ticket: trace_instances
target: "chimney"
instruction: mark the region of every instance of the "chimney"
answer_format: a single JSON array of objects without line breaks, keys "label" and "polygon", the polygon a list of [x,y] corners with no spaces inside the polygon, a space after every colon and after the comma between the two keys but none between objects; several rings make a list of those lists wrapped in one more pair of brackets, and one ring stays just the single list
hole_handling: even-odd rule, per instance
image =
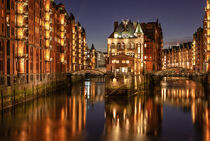
[{"label": "chimney", "polygon": [[118,26],[118,22],[116,20],[114,23],[114,32]]}]

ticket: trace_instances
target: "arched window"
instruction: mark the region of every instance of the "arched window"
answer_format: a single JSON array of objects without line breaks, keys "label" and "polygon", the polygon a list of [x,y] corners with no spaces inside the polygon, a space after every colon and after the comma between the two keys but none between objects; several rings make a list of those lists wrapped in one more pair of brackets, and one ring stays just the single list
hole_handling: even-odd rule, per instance
[{"label": "arched window", "polygon": [[115,48],[115,44],[113,43],[112,42],[111,48],[114,49]]},{"label": "arched window", "polygon": [[125,49],[125,45],[126,44],[122,43],[122,47],[120,48]]},{"label": "arched window", "polygon": [[134,43],[131,43],[130,46],[131,49],[134,49]]},{"label": "arched window", "polygon": [[117,49],[118,49],[122,48],[119,46],[121,46],[119,42],[117,45]]}]

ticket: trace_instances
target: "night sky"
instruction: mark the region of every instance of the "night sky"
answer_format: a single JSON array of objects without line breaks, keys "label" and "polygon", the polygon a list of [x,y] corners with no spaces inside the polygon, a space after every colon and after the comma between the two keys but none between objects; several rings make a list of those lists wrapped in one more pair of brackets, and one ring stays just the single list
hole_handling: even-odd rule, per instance
[{"label": "night sky", "polygon": [[130,19],[133,21],[145,22],[149,22],[156,21],[158,17],[160,24],[161,22],[164,38],[164,47],[192,40],[192,36],[195,31],[199,27],[203,25],[202,23],[204,15],[204,9],[206,5],[206,0],[55,0],[56,3],[63,3],[66,9],[69,13],[72,12],[77,20],[78,20],[85,29],[87,34],[87,40],[89,48],[93,42],[97,50],[106,51],[107,42],[107,38],[113,31],[114,20],[119,22],[123,19]]}]

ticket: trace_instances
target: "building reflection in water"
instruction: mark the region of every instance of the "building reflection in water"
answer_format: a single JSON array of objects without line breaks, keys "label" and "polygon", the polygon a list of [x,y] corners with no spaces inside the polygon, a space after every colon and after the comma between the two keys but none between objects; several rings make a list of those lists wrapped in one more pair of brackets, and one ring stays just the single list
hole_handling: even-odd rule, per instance
[{"label": "building reflection in water", "polygon": [[54,140],[66,140],[73,139],[78,137],[82,134],[86,124],[86,106],[85,97],[77,96],[74,96],[63,99],[66,97],[60,97],[48,98],[44,99],[42,98],[31,104],[26,107],[22,106],[16,108],[15,111],[9,111],[3,115],[2,119],[0,123],[1,126],[0,131],[1,136],[3,136],[8,140],[19,140],[23,141],[34,140],[34,141],[41,140],[49,141]]},{"label": "building reflection in water", "polygon": [[94,102],[103,100],[103,95],[105,92],[105,86],[103,77],[102,78],[94,79],[88,80],[80,84],[76,84],[71,87],[71,90],[66,93],[58,93],[54,95],[47,97],[43,97],[25,104],[20,105],[0,115],[0,140],[7,140],[30,141],[28,140],[37,141],[42,140],[46,141],[59,140],[65,141],[66,140],[82,140],[85,138],[85,134],[87,110],[87,103],[90,102],[94,103]]},{"label": "building reflection in water", "polygon": [[157,136],[159,135],[161,131],[162,111],[162,107],[160,104],[156,104],[154,100],[150,98],[138,97],[134,97],[136,98],[117,100],[106,100],[105,103],[105,115],[106,119],[105,126],[105,137],[109,140],[113,140],[117,141],[122,140],[128,140],[133,136],[138,137],[143,137],[148,135],[151,136]]},{"label": "building reflection in water", "polygon": [[210,119],[210,104],[206,97],[208,95],[204,93],[204,89],[202,85],[193,81],[179,78],[165,78],[161,83],[161,96],[157,96],[156,99],[157,101],[165,103],[170,104],[187,109],[191,110],[192,120],[193,123],[196,128],[203,131],[203,138],[205,141],[209,141],[210,139],[210,125],[209,121]]},{"label": "building reflection in water", "polygon": [[96,102],[103,101],[103,99],[105,92],[105,78],[96,78],[92,79],[86,79],[83,85],[81,86],[85,86],[83,93],[86,96],[87,102],[91,102],[89,103],[94,104]]}]

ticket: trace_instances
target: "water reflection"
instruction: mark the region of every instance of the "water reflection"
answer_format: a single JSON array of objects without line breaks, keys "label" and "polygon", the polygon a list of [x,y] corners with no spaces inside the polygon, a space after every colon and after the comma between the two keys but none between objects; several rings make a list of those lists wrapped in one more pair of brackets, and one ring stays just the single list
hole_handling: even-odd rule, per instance
[{"label": "water reflection", "polygon": [[88,101],[89,102],[93,103],[96,102],[103,101],[103,97],[105,93],[105,79],[103,78],[97,78],[93,79],[86,79],[83,85],[82,86],[82,87],[85,86],[84,93],[84,94],[86,97]]},{"label": "water reflection", "polygon": [[60,97],[56,97],[52,98],[43,98],[36,101],[38,102],[32,102],[26,106],[22,106],[7,112],[2,116],[2,120],[0,122],[0,126],[1,126],[0,130],[1,140],[19,140],[23,141],[34,140],[34,141],[41,140],[51,141],[52,140],[66,140],[71,139],[77,137],[82,134],[83,129],[85,128],[86,122],[86,107],[85,98],[76,96],[70,97],[68,98]]},{"label": "water reflection", "polygon": [[[26,141],[30,140],[35,141],[46,141],[59,140],[63,141],[68,140],[105,140],[109,141],[134,140],[170,140],[176,138],[184,140],[201,140],[210,141],[210,106],[203,88],[201,85],[192,81],[178,78],[166,78],[154,93],[154,96],[144,95],[129,98],[115,99],[104,99],[105,87],[108,83],[112,85],[112,83],[121,82],[118,80],[105,80],[105,78],[96,78],[94,79],[87,79],[83,82],[72,86],[67,92],[54,94],[48,97],[43,97],[28,103],[16,107],[5,112],[0,115],[0,140],[11,140]],[[142,77],[134,77],[134,79],[121,78],[123,79],[122,83],[134,82],[134,86],[141,85]],[[182,128],[179,127],[183,124]]]},{"label": "water reflection", "polygon": [[179,107],[185,111],[190,111],[193,125],[199,130],[197,131],[202,131],[203,133],[203,140],[208,141],[210,140],[210,126],[209,122],[210,118],[210,112],[209,114],[210,108],[209,102],[207,99],[207,94],[204,93],[204,89],[202,85],[193,81],[180,78],[165,78],[161,83],[161,95],[157,95],[155,99],[159,102],[161,102],[164,104],[173,105],[177,107]]},{"label": "water reflection", "polygon": [[107,139],[112,140],[118,141],[119,140],[129,140],[134,136],[138,137],[149,136],[159,136],[161,131],[162,111],[162,107],[160,104],[156,104],[154,100],[155,99],[150,98],[140,97],[135,97],[135,98],[120,100],[122,101],[116,100],[106,100],[105,105],[105,113],[106,117],[105,128],[105,135]]}]

